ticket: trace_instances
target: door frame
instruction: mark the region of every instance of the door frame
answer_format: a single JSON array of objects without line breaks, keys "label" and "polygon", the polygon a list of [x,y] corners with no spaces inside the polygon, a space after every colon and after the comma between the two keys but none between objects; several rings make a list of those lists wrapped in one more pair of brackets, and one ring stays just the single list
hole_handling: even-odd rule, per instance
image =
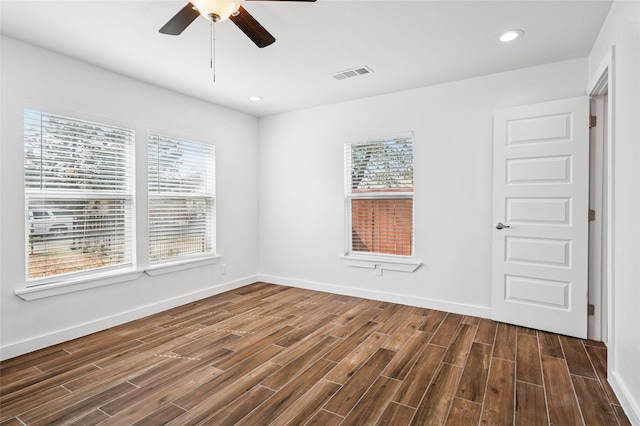
[{"label": "door frame", "polygon": [[[588,337],[591,339],[604,341],[609,347],[615,338],[615,329],[612,314],[614,310],[614,246],[613,242],[614,234],[614,130],[614,70],[615,46],[612,47],[594,73],[594,78],[589,82],[586,92],[593,99],[590,115],[596,115],[605,127],[596,143],[596,148],[600,153],[600,164],[592,162],[590,168],[590,180],[595,183],[594,193],[596,204],[591,207],[596,211],[595,233],[589,235],[589,301],[594,304],[594,318],[589,320]],[[612,351],[608,351],[609,370],[613,365]],[[606,102],[601,101],[606,96]]]}]

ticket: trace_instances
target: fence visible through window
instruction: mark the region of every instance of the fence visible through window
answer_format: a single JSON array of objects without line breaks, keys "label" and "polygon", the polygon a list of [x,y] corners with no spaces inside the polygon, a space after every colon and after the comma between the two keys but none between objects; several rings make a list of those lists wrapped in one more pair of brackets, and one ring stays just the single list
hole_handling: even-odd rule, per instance
[{"label": "fence visible through window", "polygon": [[126,249],[125,202],[118,200],[81,200],[65,201],[48,199],[46,200],[31,200],[28,207],[28,240],[29,278],[38,278],[112,266],[125,262]]},{"label": "fence visible through window", "polygon": [[408,256],[412,255],[412,244],[413,199],[353,199],[351,204],[352,214],[352,251],[362,253],[375,253]]}]

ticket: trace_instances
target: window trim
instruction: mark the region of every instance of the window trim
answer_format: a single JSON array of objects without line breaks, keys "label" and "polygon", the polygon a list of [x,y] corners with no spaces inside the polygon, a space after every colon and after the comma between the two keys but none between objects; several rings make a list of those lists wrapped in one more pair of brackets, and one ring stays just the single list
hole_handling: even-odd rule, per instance
[{"label": "window trim", "polygon": [[30,301],[94,288],[137,280],[141,276],[144,271],[136,269],[132,267],[125,269],[119,267],[107,272],[87,274],[72,278],[68,278],[60,281],[52,281],[26,287],[14,291],[15,295],[26,301]]},{"label": "window trim", "polygon": [[[24,105],[22,109],[23,126],[23,145],[24,141],[25,114],[27,111],[43,115],[56,116],[66,119],[91,123],[131,131],[132,135],[129,155],[127,159],[127,165],[131,168],[129,174],[129,191],[125,194],[117,194],[111,191],[106,191],[102,193],[95,191],[74,194],[64,190],[51,189],[41,195],[38,190],[28,190],[26,177],[23,172],[22,180],[25,210],[24,230],[25,280],[25,288],[14,290],[14,293],[25,300],[20,294],[25,295],[45,291],[54,295],[78,291],[77,289],[65,290],[67,286],[74,286],[96,279],[96,285],[88,285],[87,288],[96,287],[111,284],[111,282],[102,283],[104,278],[114,277],[114,283],[128,281],[130,275],[138,273],[138,277],[144,271],[136,269],[137,253],[136,229],[137,225],[136,199],[137,179],[136,170],[137,160],[136,155],[137,127],[134,123],[90,114],[83,112],[48,106],[35,103],[29,103]],[[29,200],[34,198],[83,200],[96,198],[114,200],[125,200],[130,204],[129,221],[125,226],[129,228],[130,240],[130,246],[125,249],[129,252],[129,257],[126,262],[93,269],[74,271],[56,275],[32,278],[29,277],[29,244],[28,207]],[[61,288],[60,292],[52,291],[57,287]],[[26,160],[23,155],[23,165]],[[33,299],[49,296],[45,295]]]},{"label": "window trim", "polygon": [[400,272],[415,272],[422,264],[422,262],[412,258],[389,255],[370,255],[352,254],[340,256],[341,259],[346,266],[360,268],[373,269],[381,271],[377,274],[382,275],[382,270],[388,270]]},{"label": "window trim", "polygon": [[[216,161],[217,147],[214,142],[191,136],[181,135],[171,131],[155,128],[148,128],[146,133],[147,155],[146,176],[147,174],[146,196],[149,210],[153,200],[171,199],[180,200],[191,198],[204,198],[209,199],[212,205],[209,218],[210,226],[204,237],[210,239],[210,251],[197,253],[193,253],[181,256],[152,260],[150,251],[151,243],[151,226],[149,222],[151,217],[151,211],[147,211],[146,223],[148,231],[146,251],[148,266],[145,271],[148,275],[153,276],[185,269],[217,262],[220,257],[217,253],[217,194]],[[212,185],[211,192],[189,195],[182,193],[162,192],[152,190],[151,169],[150,157],[152,153],[152,149],[156,149],[156,154],[160,154],[160,142],[161,138],[205,146],[210,150],[211,158],[206,160],[211,162],[211,176],[207,176],[212,180],[207,183]]]},{"label": "window trim", "polygon": [[[348,161],[345,157],[344,163],[345,171],[344,214],[345,219],[344,248],[344,254],[339,257],[346,266],[376,270],[376,275],[382,275],[382,271],[387,270],[402,272],[415,272],[423,263],[415,258],[415,191],[413,187],[411,192],[378,190],[367,192],[355,192],[350,189],[351,180],[350,178],[351,170],[347,170],[346,166]],[[356,199],[389,199],[387,198],[408,199],[413,200],[412,205],[413,210],[412,217],[412,247],[410,256],[375,253],[352,252],[352,206],[351,200]],[[346,154],[346,147],[361,144],[369,144],[397,139],[410,139],[413,144],[413,132],[406,132],[385,137],[371,137],[345,143],[344,149]],[[414,150],[412,146],[412,156],[414,156]]]},{"label": "window trim", "polygon": [[115,268],[107,272],[103,270],[100,274],[94,273],[90,274],[86,273],[81,273],[72,278],[66,277],[67,279],[60,281],[51,281],[39,283],[15,290],[14,294],[24,300],[30,301],[105,286],[123,283],[137,280],[143,273],[152,277],[185,270],[216,264],[220,261],[221,255],[210,256],[186,259],[179,262],[167,262],[152,266],[144,270],[131,267],[127,269],[119,268]]},{"label": "window trim", "polygon": [[186,257],[179,260],[159,261],[151,265],[143,271],[150,276],[157,276],[180,271],[198,267],[212,265],[217,263],[221,260],[221,255],[215,254],[216,255],[200,256],[194,256],[187,258]]}]

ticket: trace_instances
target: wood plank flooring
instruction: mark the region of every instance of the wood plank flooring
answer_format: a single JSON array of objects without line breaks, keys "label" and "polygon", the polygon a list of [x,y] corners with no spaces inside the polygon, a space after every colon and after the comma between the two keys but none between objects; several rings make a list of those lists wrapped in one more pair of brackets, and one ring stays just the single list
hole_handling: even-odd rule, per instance
[{"label": "wood plank flooring", "polygon": [[630,425],[606,380],[606,348],[602,343],[571,338],[464,315],[261,283],[255,284],[0,363],[0,425],[325,425]]}]

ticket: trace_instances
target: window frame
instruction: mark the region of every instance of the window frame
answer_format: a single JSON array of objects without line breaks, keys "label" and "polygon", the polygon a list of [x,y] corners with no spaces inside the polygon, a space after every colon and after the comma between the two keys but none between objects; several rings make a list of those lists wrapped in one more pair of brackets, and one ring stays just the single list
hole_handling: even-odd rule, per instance
[{"label": "window frame", "polygon": [[[412,132],[392,136],[369,138],[346,143],[344,147],[344,222],[345,226],[344,241],[344,254],[340,257],[345,265],[352,267],[375,269],[377,275],[382,275],[382,271],[387,270],[406,272],[414,272],[422,263],[416,259],[415,252],[415,189],[412,180],[411,190],[375,189],[368,191],[353,191],[352,186],[352,161],[350,157],[353,146],[362,145],[369,145],[402,139],[411,141],[411,158],[412,164],[415,157]],[[381,199],[412,199],[411,228],[411,255],[401,255],[384,253],[353,251],[353,215],[352,200],[379,200]]]},{"label": "window frame", "polygon": [[[147,189],[148,213],[146,218],[148,233],[146,251],[149,266],[144,270],[147,275],[154,276],[196,267],[209,265],[217,262],[221,258],[217,253],[217,240],[216,209],[217,204],[216,185],[216,147],[214,143],[180,135],[165,130],[153,129],[147,129]],[[206,232],[203,236],[207,242],[208,250],[200,253],[194,253],[152,260],[151,248],[152,242],[151,208],[153,204],[152,200],[185,200],[190,199],[210,199],[211,206],[205,219],[206,227]],[[152,149],[157,149],[156,157],[160,157],[160,138],[180,142],[198,145],[209,151],[211,157],[204,161],[210,169],[207,178],[211,180],[206,183],[210,187],[210,191],[196,194],[190,196],[183,193],[159,192],[160,184],[159,179],[155,184],[157,189],[153,191],[152,168],[151,159],[153,154]]]},{"label": "window frame", "polygon": [[[23,160],[24,171],[22,179],[24,198],[24,225],[25,281],[26,287],[15,292],[21,298],[28,300],[76,291],[86,287],[96,287],[113,283],[128,281],[140,275],[143,272],[136,269],[136,138],[135,125],[101,117],[97,117],[75,111],[58,110],[36,105],[26,105],[22,110],[23,126]],[[117,200],[123,203],[123,249],[123,262],[105,266],[31,278],[29,277],[31,265],[29,257],[31,241],[30,228],[30,212],[31,202],[39,200],[49,202],[65,201],[70,202],[101,201]],[[106,191],[65,188],[43,188],[41,179],[39,190],[31,187],[33,179],[27,176],[27,137],[26,130],[28,123],[34,117],[40,117],[40,138],[44,134],[42,125],[44,116],[84,124],[127,132],[129,136],[123,144],[125,154],[119,164],[123,167],[124,173],[125,190]],[[42,205],[41,210],[54,209],[59,207]],[[43,172],[42,163],[38,169]],[[57,150],[56,145],[49,150]]]}]

